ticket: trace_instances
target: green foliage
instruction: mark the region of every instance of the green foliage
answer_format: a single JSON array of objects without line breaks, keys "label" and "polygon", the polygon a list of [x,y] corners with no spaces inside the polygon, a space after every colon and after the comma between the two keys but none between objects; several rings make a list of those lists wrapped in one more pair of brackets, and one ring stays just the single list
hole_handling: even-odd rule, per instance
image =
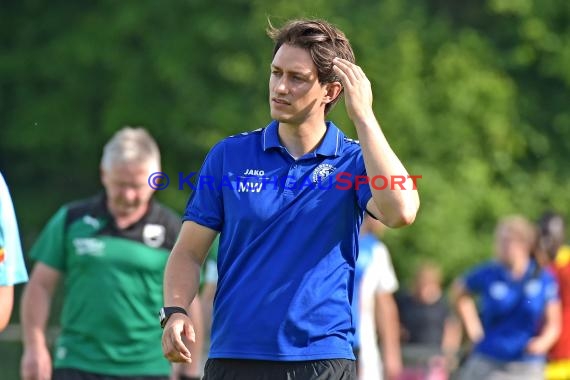
[{"label": "green foliage", "polygon": [[[97,168],[103,143],[122,125],[145,125],[157,139],[163,151],[163,168],[176,183],[178,172],[196,172],[209,148],[218,140],[231,134],[264,126],[269,121],[267,83],[272,44],[265,35],[268,17],[276,26],[293,17],[323,17],[339,25],[352,41],[358,61],[374,84],[375,110],[390,143],[412,174],[423,175],[418,182],[423,205],[414,226],[385,234],[401,277],[409,278],[414,263],[428,258],[443,265],[448,281],[470,265],[492,255],[492,232],[498,217],[517,212],[534,219],[547,207],[565,212],[570,209],[568,154],[570,147],[570,8],[566,0],[413,1],[409,0],[359,1],[334,0],[305,2],[229,0],[219,4],[202,0],[162,2],[149,1],[47,2],[24,0],[2,3],[0,13],[1,46],[0,75],[0,166],[13,191],[25,244],[28,248],[45,221],[62,203],[88,195],[100,188]],[[157,196],[181,213],[189,193],[172,185]],[[357,137],[341,102],[330,116],[350,136]]]}]

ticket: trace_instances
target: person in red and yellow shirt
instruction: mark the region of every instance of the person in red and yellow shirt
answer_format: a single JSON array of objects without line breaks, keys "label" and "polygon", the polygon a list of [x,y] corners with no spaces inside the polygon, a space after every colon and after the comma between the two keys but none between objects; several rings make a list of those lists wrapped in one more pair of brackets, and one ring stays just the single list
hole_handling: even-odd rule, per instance
[{"label": "person in red and yellow shirt", "polygon": [[562,324],[560,336],[555,344],[551,349],[548,356],[548,363],[545,376],[546,380],[570,380],[570,246],[564,244],[565,240],[565,224],[562,216],[552,212],[548,212],[543,215],[539,221],[540,239],[540,248],[546,254],[547,258],[550,262],[550,267],[557,280],[559,287],[559,293],[562,309]]}]

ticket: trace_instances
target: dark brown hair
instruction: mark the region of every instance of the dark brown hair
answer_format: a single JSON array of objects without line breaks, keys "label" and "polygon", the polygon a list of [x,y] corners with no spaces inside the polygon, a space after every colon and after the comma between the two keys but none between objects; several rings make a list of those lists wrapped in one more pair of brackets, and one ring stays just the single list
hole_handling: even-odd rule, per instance
[{"label": "dark brown hair", "polygon": [[[284,43],[285,44],[306,49],[310,54],[317,69],[318,79],[321,84],[336,82],[340,82],[340,78],[336,74],[333,69],[333,59],[336,57],[342,58],[354,63],[355,59],[353,51],[349,41],[343,32],[333,25],[323,20],[313,19],[290,20],[280,28],[274,28],[270,21],[267,33],[275,44],[273,52],[273,57]],[[340,97],[340,93],[337,98],[325,106],[325,115],[329,112]]]},{"label": "dark brown hair", "polygon": [[544,213],[538,221],[538,225],[540,234],[538,247],[543,250],[544,253],[548,255],[548,260],[554,260],[560,247],[564,244],[565,238],[565,222],[563,216],[551,211],[549,211]]}]

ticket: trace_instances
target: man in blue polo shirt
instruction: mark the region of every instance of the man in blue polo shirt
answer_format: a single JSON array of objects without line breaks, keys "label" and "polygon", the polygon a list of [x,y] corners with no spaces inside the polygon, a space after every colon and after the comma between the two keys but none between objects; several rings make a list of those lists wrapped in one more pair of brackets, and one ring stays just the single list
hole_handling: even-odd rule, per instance
[{"label": "man in blue polo shirt", "polygon": [[[213,239],[220,232],[218,263],[219,277],[214,309],[210,352],[204,379],[354,379],[356,375],[351,344],[354,331],[351,310],[359,227],[365,210],[391,228],[413,223],[419,204],[418,194],[406,170],[388,144],[373,113],[371,84],[360,68],[354,64],[354,55],[345,34],[327,22],[318,20],[295,20],[278,29],[271,28],[269,32],[275,43],[269,86],[271,115],[274,120],[265,128],[224,139],[211,149],[200,171],[200,178],[216,178],[218,186],[198,186],[188,202],[179,239],[169,259],[164,282],[165,306],[160,313],[164,330],[162,344],[165,357],[174,362],[192,361],[180,336],[194,337],[191,318],[184,310],[198,291],[200,266]],[[345,91],[347,111],[356,128],[360,143],[350,140],[331,122],[325,122],[325,116],[339,97]],[[365,180],[377,176],[408,178],[402,186],[369,186]],[[330,180],[333,186],[317,186]]]}]

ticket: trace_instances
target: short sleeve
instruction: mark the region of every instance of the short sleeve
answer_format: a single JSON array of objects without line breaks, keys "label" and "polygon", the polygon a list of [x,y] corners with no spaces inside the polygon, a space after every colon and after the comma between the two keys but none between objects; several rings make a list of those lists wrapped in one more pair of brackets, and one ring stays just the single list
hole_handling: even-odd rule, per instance
[{"label": "short sleeve", "polygon": [[[357,201],[359,206],[362,210],[366,210],[367,203],[372,197],[371,189],[369,184],[360,184],[356,190],[356,183],[355,185]],[[367,176],[364,160],[361,150],[358,153],[356,165],[356,176]]]},{"label": "short sleeve", "polygon": [[223,211],[222,188],[214,184],[219,182],[223,175],[223,141],[212,148],[206,157],[198,176],[194,190],[188,201],[183,218],[184,221],[193,221],[199,224],[217,231],[221,231],[224,217]]},{"label": "short sleeve", "polygon": [[465,286],[468,291],[472,293],[479,293],[483,292],[486,287],[492,280],[492,276],[493,272],[492,268],[490,264],[483,264],[470,271],[464,275],[462,279]]},{"label": "short sleeve", "polygon": [[27,281],[28,277],[23,256],[18,226],[14,209],[8,188],[1,174],[0,175],[0,286],[10,286]]},{"label": "short sleeve", "polygon": [[545,282],[545,299],[547,303],[554,301],[558,301],[559,299],[559,288],[558,283],[556,279],[551,273],[547,272],[546,271],[544,276]]},{"label": "short sleeve", "polygon": [[394,269],[388,249],[383,243],[376,243],[373,248],[374,265],[376,265],[377,281],[376,291],[384,293],[393,293],[398,290],[399,284]]},{"label": "short sleeve", "polygon": [[40,234],[30,251],[30,255],[33,260],[40,262],[57,270],[63,272],[66,270],[66,255],[65,232],[67,213],[67,208],[62,206],[48,222]]}]

